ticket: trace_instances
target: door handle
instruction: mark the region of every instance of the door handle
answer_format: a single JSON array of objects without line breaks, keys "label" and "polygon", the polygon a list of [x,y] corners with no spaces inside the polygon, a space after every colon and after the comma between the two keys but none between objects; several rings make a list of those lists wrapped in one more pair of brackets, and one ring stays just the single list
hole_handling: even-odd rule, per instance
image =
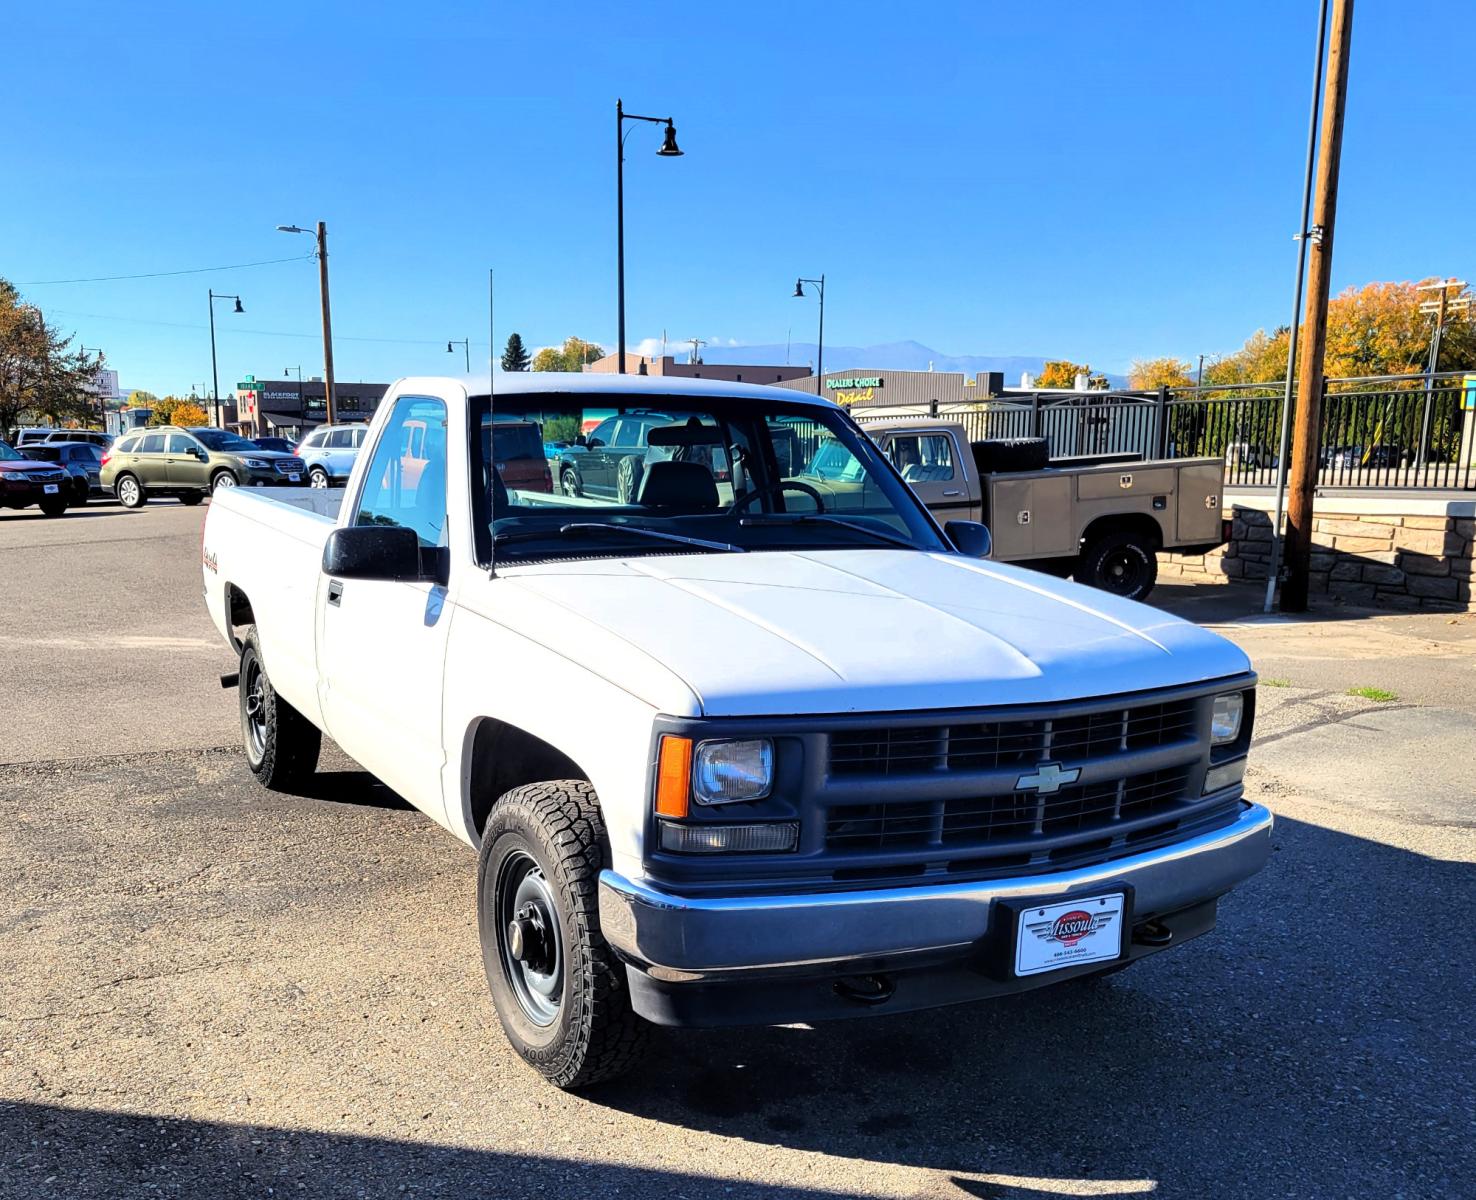
[{"label": "door handle", "polygon": [[332,606],[340,606],[341,599],[343,591],[343,585],[341,581],[335,580],[331,580],[328,586],[328,592],[327,603]]},{"label": "door handle", "polygon": [[952,497],[961,495],[962,493],[960,489],[954,489],[950,490],[946,490],[942,493],[944,497]]}]

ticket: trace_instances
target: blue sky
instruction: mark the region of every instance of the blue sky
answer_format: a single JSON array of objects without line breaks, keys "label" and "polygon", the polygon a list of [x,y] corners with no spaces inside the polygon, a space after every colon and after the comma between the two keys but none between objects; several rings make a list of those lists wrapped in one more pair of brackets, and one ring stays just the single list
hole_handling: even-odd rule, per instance
[{"label": "blue sky", "polygon": [[[534,347],[574,334],[614,344],[613,109],[618,95],[632,111],[675,116],[685,158],[658,160],[659,129],[640,127],[629,139],[626,169],[628,338],[710,339],[760,344],[813,338],[814,304],[790,299],[795,275],[828,274],[827,340],[856,346],[913,338],[944,352],[1065,356],[1117,371],[1138,355],[1220,353],[1288,316],[1316,15],[1315,0],[1131,3],[716,4],[291,3],[60,3],[7,8],[9,118],[0,140],[0,274],[19,282],[183,269],[307,254],[310,240],[273,232],[276,224],[328,221],[338,377],[352,380],[461,369],[444,340],[471,336],[474,360],[487,357],[486,268],[497,268],[498,342],[514,328]],[[1363,1],[1356,14],[1334,285],[1476,271],[1469,224],[1476,139],[1475,6],[1464,0]],[[182,392],[210,377],[206,289],[242,294],[247,314],[218,313],[222,388],[246,374],[321,373],[315,264],[303,261],[209,275],[22,289],[85,345],[103,347],[127,385]]]}]

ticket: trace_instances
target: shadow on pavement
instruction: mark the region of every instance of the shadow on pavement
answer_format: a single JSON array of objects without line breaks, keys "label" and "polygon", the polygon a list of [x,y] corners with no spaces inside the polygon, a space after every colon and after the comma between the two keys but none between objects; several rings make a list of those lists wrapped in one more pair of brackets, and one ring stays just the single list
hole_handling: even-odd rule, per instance
[{"label": "shadow on pavement", "polygon": [[[1218,930],[1119,975],[984,1005],[821,1026],[666,1033],[641,1073],[591,1096],[602,1105],[739,1139],[967,1174],[1120,1182],[1100,1194],[1129,1194],[1154,1181],[1156,1196],[1452,1196],[1469,1189],[1476,1167],[1471,1134],[1476,1131],[1476,1040],[1470,1013],[1476,960],[1467,922],[1476,905],[1476,869],[1283,818],[1269,868],[1222,902]],[[1025,1197],[1052,1189],[957,1181],[967,1195]]]},{"label": "shadow on pavement", "polygon": [[371,774],[361,770],[346,770],[330,771],[320,770],[298,788],[288,793],[302,798],[353,806],[408,811],[414,807]]},{"label": "shadow on pavement", "polygon": [[0,1100],[0,1197],[9,1200],[113,1200],[126,1196],[180,1196],[232,1200],[237,1197],[381,1198],[428,1197],[549,1197],[624,1196],[642,1198],[721,1196],[729,1200],[845,1196],[853,1193],[758,1185],[681,1171],[598,1164],[564,1158],[504,1153],[373,1137],[64,1108]]}]

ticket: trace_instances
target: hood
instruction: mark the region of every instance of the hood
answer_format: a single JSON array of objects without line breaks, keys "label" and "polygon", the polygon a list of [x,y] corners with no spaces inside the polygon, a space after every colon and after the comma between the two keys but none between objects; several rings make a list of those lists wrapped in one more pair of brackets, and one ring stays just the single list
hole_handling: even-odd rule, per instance
[{"label": "hood", "polygon": [[[1245,653],[1219,636],[1147,606],[1020,568],[945,554],[870,550],[659,556],[508,567],[494,583],[512,603],[497,603],[495,618],[546,644],[562,648],[588,668],[672,715],[728,716],[898,711],[1038,703],[1131,692],[1232,676],[1250,670]],[[685,713],[671,684],[678,680],[690,690]]]},{"label": "hood", "polygon": [[0,473],[8,473],[21,472],[41,476],[51,471],[61,475],[66,473],[64,467],[59,464],[44,460],[23,459],[25,460],[6,460],[0,461]]}]

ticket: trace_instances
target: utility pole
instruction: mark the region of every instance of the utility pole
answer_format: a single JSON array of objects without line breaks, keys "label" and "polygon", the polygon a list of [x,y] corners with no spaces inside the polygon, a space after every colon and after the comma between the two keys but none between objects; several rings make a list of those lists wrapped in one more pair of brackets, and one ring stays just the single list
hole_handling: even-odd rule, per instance
[{"label": "utility pole", "polygon": [[326,424],[335,424],[336,406],[329,292],[328,255],[326,241],[326,223],[319,220],[316,225],[316,233],[319,261],[325,372]]},{"label": "utility pole", "polygon": [[1282,589],[1282,611],[1303,612],[1307,611],[1315,492],[1319,467],[1318,459],[1327,316],[1353,15],[1353,0],[1335,0],[1332,22],[1312,224],[1309,240],[1308,289],[1298,375],[1298,399],[1294,419],[1285,546],[1287,579]]}]

